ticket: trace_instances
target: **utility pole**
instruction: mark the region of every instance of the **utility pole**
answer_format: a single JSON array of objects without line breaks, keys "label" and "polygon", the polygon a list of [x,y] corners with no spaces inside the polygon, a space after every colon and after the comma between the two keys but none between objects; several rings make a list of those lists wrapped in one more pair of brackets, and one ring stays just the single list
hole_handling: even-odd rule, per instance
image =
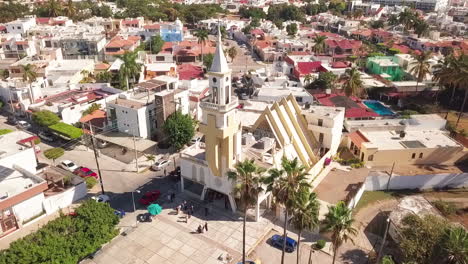
[{"label": "utility pole", "polygon": [[388,181],[387,182],[386,190],[388,191],[389,190],[389,186],[391,179],[393,175],[394,165],[395,167],[395,162],[393,162],[393,163],[389,177]]},{"label": "utility pole", "polygon": [[382,256],[382,252],[386,239],[389,229],[390,223],[390,218],[387,218],[386,221],[387,223],[383,239],[382,244],[381,243],[380,248],[378,254],[376,263],[380,263],[380,260]]},{"label": "utility pole", "polygon": [[93,129],[91,122],[92,121],[89,121],[90,131],[92,143],[94,155],[95,156],[95,160],[97,167],[99,179],[101,187],[101,190],[102,194],[105,194],[102,178],[102,176],[98,159],[98,155],[97,153],[95,141]]},{"label": "utility pole", "polygon": [[136,141],[135,136],[132,132],[134,146],[135,158],[136,173],[138,173],[138,167],[139,169],[138,160],[138,155],[136,145]]}]

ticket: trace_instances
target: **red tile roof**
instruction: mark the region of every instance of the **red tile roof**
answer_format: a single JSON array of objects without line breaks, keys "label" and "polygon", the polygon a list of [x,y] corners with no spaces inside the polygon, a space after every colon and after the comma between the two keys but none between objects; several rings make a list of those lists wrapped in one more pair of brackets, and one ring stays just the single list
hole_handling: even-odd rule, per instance
[{"label": "red tile roof", "polygon": [[200,79],[204,77],[204,73],[202,68],[201,67],[190,64],[183,64],[177,67],[177,71],[179,75],[179,80],[185,80]]},{"label": "red tile roof", "polygon": [[[337,93],[333,94],[313,94],[314,98],[321,104],[326,106],[339,107],[345,107],[345,117],[348,118],[375,117],[378,117],[379,115],[368,108],[361,102],[359,98],[352,96],[348,97],[341,93]],[[332,98],[337,97],[342,97],[338,99],[340,99],[344,102],[343,104],[339,103],[337,104],[333,102]]]},{"label": "red tile roof", "polygon": [[362,143],[369,142],[369,141],[359,130],[357,131],[350,134],[349,133],[349,137],[354,144],[359,148],[361,148]]},{"label": "red tile roof", "polygon": [[298,62],[297,65],[297,71],[302,75],[310,74],[311,73],[320,71],[322,67],[320,61],[316,61],[312,62]]},{"label": "red tile roof", "polygon": [[105,63],[97,63],[99,64],[95,64],[95,70],[107,70],[110,66],[109,64]]},{"label": "red tile roof", "polygon": [[331,65],[332,68],[347,68],[348,66],[348,64],[344,62],[340,61],[336,61],[338,62],[332,62]]},{"label": "red tile roof", "polygon": [[306,55],[310,55],[313,53],[306,51],[293,51],[291,52],[287,55],[296,56]]},{"label": "red tile roof", "polygon": [[263,35],[266,34],[262,31],[264,30],[259,29],[252,29],[250,32],[251,34],[256,35]]},{"label": "red tile roof", "polygon": [[36,23],[39,24],[49,24],[51,19],[50,17],[39,17],[37,18],[36,19]]},{"label": "red tile roof", "polygon": [[160,29],[161,25],[159,24],[152,24],[150,25],[146,25],[142,28],[147,29]]},{"label": "red tile roof", "polygon": [[116,37],[112,38],[106,46],[106,48],[117,48],[130,47],[136,44],[137,44],[140,39],[140,37],[138,36],[128,36],[126,39],[122,36],[114,36]]}]

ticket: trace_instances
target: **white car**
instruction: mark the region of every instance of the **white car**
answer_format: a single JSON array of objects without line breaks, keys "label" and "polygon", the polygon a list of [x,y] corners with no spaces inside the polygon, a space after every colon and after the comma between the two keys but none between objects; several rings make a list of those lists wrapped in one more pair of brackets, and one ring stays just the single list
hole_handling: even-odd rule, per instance
[{"label": "white car", "polygon": [[61,167],[71,172],[73,172],[77,169],[79,168],[75,163],[69,160],[65,160],[60,163]]},{"label": "white car", "polygon": [[109,203],[110,201],[110,200],[109,196],[105,195],[106,194],[101,194],[101,195],[90,197],[94,200],[100,203]]},{"label": "white car", "polygon": [[171,162],[170,160],[162,159],[158,161],[151,166],[151,169],[157,171],[162,170],[170,164]]},{"label": "white car", "polygon": [[27,122],[22,120],[17,122],[17,126],[22,129],[27,129],[31,128],[31,124],[30,124]]}]

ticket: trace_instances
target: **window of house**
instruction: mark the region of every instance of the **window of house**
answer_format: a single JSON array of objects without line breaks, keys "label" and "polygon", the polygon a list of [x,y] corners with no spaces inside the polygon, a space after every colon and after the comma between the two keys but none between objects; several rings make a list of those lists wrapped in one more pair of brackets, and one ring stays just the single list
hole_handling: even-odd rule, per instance
[{"label": "window of house", "polygon": [[163,56],[156,56],[156,61],[165,61],[165,57]]},{"label": "window of house", "polygon": [[318,119],[318,126],[323,126],[323,119]]},{"label": "window of house", "polygon": [[325,134],[321,133],[319,135],[319,143],[323,143],[324,135]]},{"label": "window of house", "polygon": [[19,50],[23,50],[23,45],[17,45],[17,49]]},{"label": "window of house", "polygon": [[368,161],[373,161],[373,155],[369,155],[368,157]]},{"label": "window of house", "polygon": [[5,45],[5,48],[6,50],[10,50],[11,49],[9,45]]},{"label": "window of house", "polygon": [[303,99],[302,97],[296,97],[296,101],[299,103],[302,103]]},{"label": "window of house", "polygon": [[416,155],[416,153],[413,153],[412,155],[412,159],[415,159]]},{"label": "window of house", "polygon": [[423,158],[423,153],[420,153],[419,156],[420,159]]}]

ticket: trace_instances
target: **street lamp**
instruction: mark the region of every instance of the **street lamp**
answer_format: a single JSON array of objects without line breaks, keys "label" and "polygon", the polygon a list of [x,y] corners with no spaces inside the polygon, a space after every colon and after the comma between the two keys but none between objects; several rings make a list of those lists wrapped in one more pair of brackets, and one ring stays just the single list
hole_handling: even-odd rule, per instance
[{"label": "street lamp", "polygon": [[[134,212],[136,212],[136,208],[134,196],[134,192],[140,193],[140,190],[137,189],[137,190],[131,192],[132,195],[132,199]],[[135,226],[136,226],[138,222],[138,218],[136,218],[136,222]]]},{"label": "street lamp", "polygon": [[[137,155],[136,141],[135,136],[132,132],[133,146],[134,144],[135,160],[136,171],[138,174],[138,153]],[[129,133],[129,130],[128,129],[123,132],[128,133]]]}]

